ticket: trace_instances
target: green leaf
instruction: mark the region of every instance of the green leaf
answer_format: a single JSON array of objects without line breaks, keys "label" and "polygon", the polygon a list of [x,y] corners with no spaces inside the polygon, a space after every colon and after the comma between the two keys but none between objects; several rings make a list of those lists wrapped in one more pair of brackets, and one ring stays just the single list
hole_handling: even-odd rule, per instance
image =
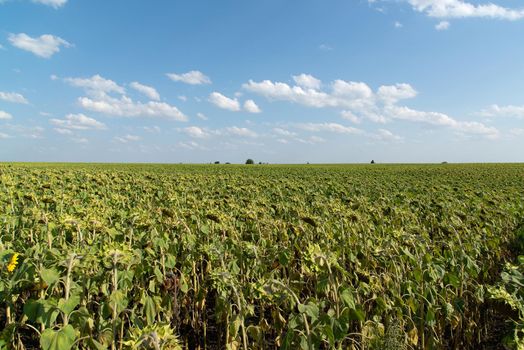
[{"label": "green leaf", "polygon": [[426,314],[425,320],[427,325],[431,327],[433,327],[434,326],[436,322],[435,321],[435,314],[432,308],[429,308]]},{"label": "green leaf", "polygon": [[319,310],[318,306],[311,302],[310,301],[307,305],[305,304],[299,304],[298,307],[299,312],[304,313],[310,317],[313,322],[318,319],[319,315]]},{"label": "green leaf", "polygon": [[42,332],[40,340],[40,343],[42,350],[70,350],[74,343],[76,338],[75,329],[71,325],[67,325],[61,329],[57,331],[51,329],[47,329]]},{"label": "green leaf", "polygon": [[340,296],[345,304],[345,305],[351,309],[353,309],[355,308],[355,304],[353,295],[350,289],[345,289],[341,294]]},{"label": "green leaf", "polygon": [[151,296],[147,296],[146,300],[145,301],[144,310],[146,317],[147,323],[150,325],[154,324],[156,315],[156,306],[155,302]]},{"label": "green leaf", "polygon": [[49,285],[51,285],[55,283],[59,280],[60,276],[59,272],[54,269],[50,269],[42,268],[40,272],[41,277],[44,282]]},{"label": "green leaf", "polygon": [[63,298],[60,299],[58,303],[58,307],[63,313],[67,315],[69,314],[79,305],[80,301],[80,296],[78,295],[72,295],[67,301]]},{"label": "green leaf", "polygon": [[44,309],[42,305],[39,301],[33,300],[29,300],[24,304],[23,311],[24,315],[26,315],[31,322],[37,322],[37,320],[41,315],[44,311]]},{"label": "green leaf", "polygon": [[349,317],[350,320],[362,322],[365,320],[365,312],[362,308],[361,305],[357,305],[356,308],[350,310]]},{"label": "green leaf", "polygon": [[112,293],[109,299],[110,299],[110,306],[112,309],[116,307],[116,310],[118,314],[125,310],[126,306],[127,308],[128,301],[125,295],[122,291],[118,290]]}]

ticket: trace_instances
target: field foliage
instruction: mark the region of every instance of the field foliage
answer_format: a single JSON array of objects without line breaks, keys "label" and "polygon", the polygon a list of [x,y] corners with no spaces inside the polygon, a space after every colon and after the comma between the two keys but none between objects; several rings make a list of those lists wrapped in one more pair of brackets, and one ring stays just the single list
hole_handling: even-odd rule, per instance
[{"label": "field foliage", "polygon": [[[478,349],[491,339],[488,306],[502,299],[503,292],[522,301],[522,270],[506,263],[515,262],[520,229],[524,221],[524,165],[332,165],[314,166],[156,165],[0,164],[0,330],[0,347],[64,350],[72,348],[109,349],[196,349]],[[513,284],[506,287],[501,276]]]}]

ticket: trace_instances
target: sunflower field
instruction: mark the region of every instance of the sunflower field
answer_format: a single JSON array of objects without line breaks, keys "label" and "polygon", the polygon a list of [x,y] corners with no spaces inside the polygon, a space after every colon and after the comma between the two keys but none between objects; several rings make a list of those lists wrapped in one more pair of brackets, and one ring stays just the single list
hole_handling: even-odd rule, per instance
[{"label": "sunflower field", "polygon": [[524,232],[524,164],[457,165],[185,165],[40,164],[0,163],[0,349],[35,349],[54,350],[85,349],[407,349],[523,349],[524,313]]}]

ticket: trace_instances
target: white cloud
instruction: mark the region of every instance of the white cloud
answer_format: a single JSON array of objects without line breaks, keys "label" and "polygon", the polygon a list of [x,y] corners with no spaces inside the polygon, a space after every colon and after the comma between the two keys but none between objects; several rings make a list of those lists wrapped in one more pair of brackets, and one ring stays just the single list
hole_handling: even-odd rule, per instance
[{"label": "white cloud", "polygon": [[377,140],[385,142],[399,142],[403,140],[403,137],[397,135],[386,129],[379,129],[375,134],[371,135],[371,137]]},{"label": "white cloud", "polygon": [[61,7],[65,5],[66,4],[68,0],[31,0],[35,3],[38,3],[53,7],[56,9]]},{"label": "white cloud", "polygon": [[126,96],[122,96],[121,98],[114,98],[109,96],[105,96],[97,99],[93,99],[86,97],[82,97],[78,99],[79,105],[88,110],[113,116],[128,117],[137,117],[141,116],[152,117],[161,117],[176,121],[187,121],[188,118],[176,107],[163,102],[150,101],[146,103],[136,102]]},{"label": "white cloud", "polygon": [[419,111],[411,109],[407,107],[389,106],[386,109],[390,117],[394,119],[404,120],[414,122],[421,122],[437,126],[443,126],[448,127],[460,133],[473,134],[486,136],[488,138],[496,138],[499,136],[499,132],[497,128],[487,126],[481,123],[465,121],[458,121],[443,113]]},{"label": "white cloud", "polygon": [[40,57],[49,58],[59,51],[61,46],[68,47],[72,45],[65,40],[59,37],[48,34],[41,35],[40,37],[33,38],[23,32],[18,34],[9,34],[8,39],[12,45],[18,48],[23,50],[28,51]]},{"label": "white cloud", "polygon": [[404,106],[397,106],[391,105],[384,108],[388,117],[394,119],[404,120],[414,122],[421,122],[430,124],[438,126],[447,126],[452,127],[456,125],[457,121],[445,114],[436,112],[428,112],[415,110]]},{"label": "white cloud", "polygon": [[237,99],[232,99],[225,96],[217,92],[214,92],[210,94],[209,98],[209,102],[210,102],[218,107],[222,109],[224,109],[237,112],[241,110],[240,105],[240,104]]},{"label": "white cloud", "polygon": [[101,130],[106,128],[105,124],[98,121],[83,114],[69,114],[63,119],[55,119],[57,118],[50,119],[50,123],[58,128],[62,129],[77,130],[95,130],[93,129]]},{"label": "white cloud", "polygon": [[496,104],[492,104],[489,108],[485,109],[478,113],[480,116],[487,117],[508,117],[520,119],[524,119],[524,105],[522,106],[509,105],[505,106],[500,106]]},{"label": "white cloud", "polygon": [[524,136],[524,129],[522,128],[515,128],[510,130],[510,134],[516,136]]},{"label": "white cloud", "polygon": [[187,96],[183,95],[179,95],[178,98],[180,100],[184,102],[188,101],[187,100]]},{"label": "white cloud", "polygon": [[108,93],[112,93],[125,94],[125,89],[117,84],[117,83],[111,80],[104,78],[97,74],[89,78],[65,78],[64,81],[75,87],[79,87],[85,89],[87,93],[91,95],[98,96],[103,96]]},{"label": "white cloud", "polygon": [[132,88],[148,97],[148,98],[152,100],[158,101],[160,100],[160,96],[156,89],[152,87],[145,85],[141,84],[138,82],[133,82],[130,84],[131,88]]},{"label": "white cloud", "polygon": [[279,128],[274,128],[273,130],[276,135],[287,137],[293,137],[297,136],[297,133],[285,129]]},{"label": "white cloud", "polygon": [[10,92],[4,92],[0,91],[0,100],[3,100],[9,102],[23,104],[28,104],[28,102],[26,98],[22,95],[18,93]]},{"label": "white cloud", "polygon": [[403,24],[397,21],[395,22],[394,23],[394,27],[397,28],[402,28],[403,26]]},{"label": "white cloud", "polygon": [[12,119],[12,115],[4,111],[0,110],[0,120],[8,120]]},{"label": "white cloud", "polygon": [[443,31],[449,29],[450,25],[451,24],[447,21],[442,21],[435,25],[435,29],[439,31]]},{"label": "white cloud", "polygon": [[306,143],[314,144],[321,143],[325,142],[326,140],[318,136],[313,135],[313,136],[310,137],[306,139]]},{"label": "white cloud", "polygon": [[236,136],[245,137],[255,138],[259,136],[258,135],[257,133],[247,128],[232,126],[234,127],[229,127],[225,128],[225,130],[227,134]]},{"label": "white cloud", "polygon": [[263,96],[271,100],[277,100],[295,102],[306,106],[319,108],[331,106],[336,106],[336,100],[326,93],[310,89],[305,90],[299,86],[294,86],[292,87],[285,83],[278,82],[274,82],[267,80],[260,82],[255,82],[251,80],[242,86],[249,91]]},{"label": "white cloud", "polygon": [[244,104],[244,110],[250,113],[260,113],[262,112],[258,105],[252,100],[246,100]]},{"label": "white cloud", "polygon": [[159,133],[161,132],[161,128],[158,126],[154,126],[150,127],[148,126],[144,126],[143,129],[148,132],[153,133]]},{"label": "white cloud", "polygon": [[323,51],[332,51],[333,49],[333,47],[329,45],[324,43],[325,44],[320,44],[318,48]]},{"label": "white cloud", "polygon": [[0,139],[6,139],[11,137],[7,134],[0,132]]},{"label": "white cloud", "polygon": [[484,136],[490,139],[494,139],[499,138],[500,134],[499,130],[494,127],[489,127],[481,123],[477,122],[457,122],[453,127],[453,129],[460,133],[479,135]]},{"label": "white cloud", "polygon": [[184,74],[168,73],[167,75],[171,80],[181,82],[188,84],[194,85],[211,84],[211,82],[210,78],[199,71],[189,71],[191,72],[183,73]]},{"label": "white cloud", "polygon": [[343,97],[351,99],[368,99],[373,96],[373,92],[370,87],[366,84],[362,82],[349,82],[341,80],[336,80],[332,86],[334,95]]},{"label": "white cloud", "polygon": [[320,89],[321,85],[321,81],[311,75],[307,74],[301,74],[297,76],[293,76],[293,79],[297,85],[303,88],[309,89],[313,89],[317,90]]},{"label": "white cloud", "polygon": [[407,0],[408,2],[416,11],[424,13],[430,17],[441,18],[467,18],[471,17],[499,19],[506,20],[516,20],[524,18],[524,9],[512,9],[500,6],[492,3],[476,4],[460,0]]},{"label": "white cloud", "polygon": [[201,113],[197,113],[197,117],[202,120],[208,120],[208,118],[205,114]]},{"label": "white cloud", "polygon": [[177,145],[178,147],[183,148],[190,150],[206,150],[208,149],[193,141],[188,141],[190,142],[179,142]]},{"label": "white cloud", "polygon": [[[263,96],[270,100],[276,100],[297,103],[308,107],[321,108],[333,108],[340,109],[341,117],[354,122],[359,122],[362,117],[376,123],[386,123],[395,120],[403,120],[411,122],[422,123],[438,127],[447,127],[459,133],[482,135],[491,138],[496,138],[500,132],[495,128],[488,127],[484,124],[457,120],[443,113],[417,110],[404,106],[398,105],[399,101],[416,97],[418,93],[411,85],[404,83],[380,86],[375,93],[365,82],[357,82],[337,80],[330,84],[331,91],[323,91],[303,88],[299,86],[290,86],[285,83],[266,80],[259,82],[250,81],[242,86],[249,91]],[[345,127],[335,123],[312,123],[308,124],[302,124],[302,128],[312,131],[354,132],[359,129]]]},{"label": "white cloud", "polygon": [[360,118],[353,113],[353,112],[346,110],[345,110],[340,113],[342,118],[346,120],[350,121],[353,123],[358,124],[361,122]]},{"label": "white cloud", "polygon": [[115,141],[122,143],[126,143],[140,141],[141,139],[141,137],[140,136],[127,134],[128,135],[123,136],[119,136],[114,138]]},{"label": "white cloud", "polygon": [[199,127],[195,126],[191,126],[182,129],[180,130],[189,136],[195,138],[206,138],[210,136],[211,134],[203,129]]},{"label": "white cloud", "polygon": [[329,132],[343,134],[361,134],[362,132],[361,130],[356,128],[344,126],[340,124],[334,123],[301,123],[296,125],[297,128],[308,131],[315,132]]},{"label": "white cloud", "polygon": [[58,128],[53,129],[58,133],[64,135],[73,135],[73,132],[70,130],[68,129]]},{"label": "white cloud", "polygon": [[[176,107],[163,102],[155,101],[150,101],[143,103],[134,101],[125,95],[125,89],[112,80],[106,79],[97,74],[90,78],[66,78],[63,80],[73,86],[83,88],[90,97],[80,97],[77,102],[81,107],[94,112],[103,113],[108,115],[126,117],[137,117],[141,116],[152,117],[161,117],[177,121],[186,121],[188,118]],[[142,91],[143,92],[149,87],[139,84]],[[118,97],[110,96],[109,93],[116,93],[122,95]],[[134,88],[138,87],[135,83],[131,85]],[[149,95],[152,93],[148,88]]]},{"label": "white cloud", "polygon": [[403,99],[408,99],[413,98],[417,96],[417,91],[412,87],[408,84],[403,83],[401,84],[397,84],[389,86],[380,86],[377,93],[378,97],[386,103],[395,103]]}]

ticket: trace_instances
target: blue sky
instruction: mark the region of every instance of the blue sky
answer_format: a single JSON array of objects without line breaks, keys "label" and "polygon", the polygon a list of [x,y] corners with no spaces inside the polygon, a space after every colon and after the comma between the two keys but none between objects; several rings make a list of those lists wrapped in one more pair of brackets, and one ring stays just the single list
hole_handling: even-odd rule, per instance
[{"label": "blue sky", "polygon": [[473,1],[451,0],[264,0],[192,1],[123,0],[0,0],[0,161],[190,162],[243,162],[248,158],[271,163],[334,162],[464,162],[524,162],[524,2],[515,0]]}]

